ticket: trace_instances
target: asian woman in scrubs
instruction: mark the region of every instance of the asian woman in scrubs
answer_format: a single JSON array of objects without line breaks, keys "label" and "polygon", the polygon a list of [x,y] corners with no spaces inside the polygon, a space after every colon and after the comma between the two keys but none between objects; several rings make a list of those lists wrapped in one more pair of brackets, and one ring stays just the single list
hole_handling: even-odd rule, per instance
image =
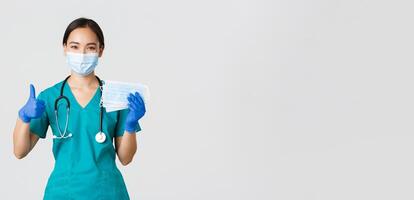
[{"label": "asian woman in scrubs", "polygon": [[[122,176],[115,163],[116,156],[123,165],[128,165],[132,160],[137,149],[136,132],[141,130],[138,120],[142,118],[145,113],[145,106],[141,97],[138,93],[130,94],[128,98],[128,109],[107,113],[100,103],[102,92],[99,86],[101,81],[95,74],[94,70],[98,63],[98,59],[102,56],[105,46],[103,32],[95,21],[85,18],[79,18],[70,23],[65,32],[62,44],[67,63],[71,72],[67,78],[42,91],[37,96],[34,85],[30,85],[30,95],[25,105],[19,110],[16,124],[13,135],[14,153],[18,159],[24,158],[34,147],[40,138],[45,138],[49,126],[53,132],[53,153],[55,161],[55,166],[48,180],[44,193],[44,199],[64,200],[69,199],[85,199],[121,200],[130,199]],[[105,134],[103,140],[97,140],[97,134],[101,131]],[[56,101],[61,95],[67,100]]]}]

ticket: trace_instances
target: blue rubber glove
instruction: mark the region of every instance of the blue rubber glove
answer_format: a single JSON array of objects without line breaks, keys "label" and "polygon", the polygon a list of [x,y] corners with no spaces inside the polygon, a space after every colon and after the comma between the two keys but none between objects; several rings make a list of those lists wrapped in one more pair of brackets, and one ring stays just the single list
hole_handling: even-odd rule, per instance
[{"label": "blue rubber glove", "polygon": [[42,100],[40,100],[36,99],[35,89],[33,85],[31,83],[30,85],[30,94],[29,98],[24,106],[20,109],[18,113],[19,117],[23,122],[28,123],[33,119],[41,117],[41,116],[45,110],[45,102]]},{"label": "blue rubber glove", "polygon": [[129,103],[128,104],[129,110],[128,114],[126,118],[125,126],[125,130],[129,132],[135,132],[135,130],[138,124],[138,120],[143,117],[146,111],[145,106],[143,100],[137,91],[135,94],[130,93],[127,99]]}]

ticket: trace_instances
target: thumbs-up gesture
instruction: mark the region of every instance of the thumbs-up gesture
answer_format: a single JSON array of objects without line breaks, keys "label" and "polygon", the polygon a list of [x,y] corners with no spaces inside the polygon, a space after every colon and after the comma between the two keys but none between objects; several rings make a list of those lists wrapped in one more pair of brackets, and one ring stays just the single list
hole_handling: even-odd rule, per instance
[{"label": "thumbs-up gesture", "polygon": [[28,123],[32,120],[30,119],[38,118],[42,115],[45,110],[45,102],[42,100],[40,100],[36,99],[35,89],[33,85],[31,83],[30,85],[30,95],[26,103],[19,111],[19,116],[22,121],[26,123]]}]

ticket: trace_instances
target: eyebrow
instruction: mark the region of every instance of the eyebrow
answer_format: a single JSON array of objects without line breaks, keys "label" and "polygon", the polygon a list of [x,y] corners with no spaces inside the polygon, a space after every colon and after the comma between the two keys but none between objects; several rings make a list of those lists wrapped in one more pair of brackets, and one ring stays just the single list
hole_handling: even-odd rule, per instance
[{"label": "eyebrow", "polygon": [[[86,46],[91,45],[93,45],[97,46],[97,43],[91,42],[93,43],[87,43]],[[79,44],[81,43],[77,42],[72,41],[68,44]]]}]

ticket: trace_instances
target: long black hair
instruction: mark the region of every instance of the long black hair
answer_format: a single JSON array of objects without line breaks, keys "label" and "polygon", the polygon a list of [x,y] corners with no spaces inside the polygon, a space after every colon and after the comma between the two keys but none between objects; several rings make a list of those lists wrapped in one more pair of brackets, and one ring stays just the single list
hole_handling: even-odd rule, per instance
[{"label": "long black hair", "polygon": [[103,50],[104,46],[105,48],[104,37],[103,33],[100,27],[94,20],[81,17],[83,18],[80,18],[76,19],[69,24],[64,33],[63,40],[62,44],[66,46],[67,42],[69,36],[71,32],[77,28],[83,28],[87,27],[91,29],[96,35],[98,39],[100,46]]}]

